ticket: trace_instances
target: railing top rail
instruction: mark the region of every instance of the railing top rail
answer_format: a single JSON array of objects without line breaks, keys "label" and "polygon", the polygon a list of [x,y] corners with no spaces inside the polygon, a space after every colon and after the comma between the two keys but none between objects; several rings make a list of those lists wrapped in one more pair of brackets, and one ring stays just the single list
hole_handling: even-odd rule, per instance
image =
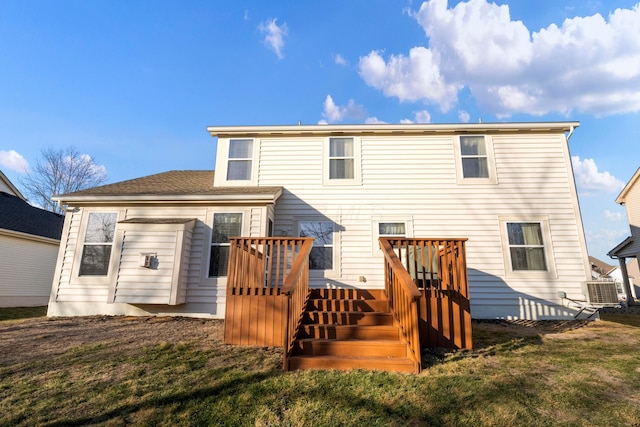
[{"label": "railing top rail", "polygon": [[379,239],[384,239],[390,241],[400,241],[404,242],[409,241],[423,241],[427,242],[431,241],[438,242],[461,242],[468,241],[468,238],[418,238],[398,237],[394,237],[382,238]]},{"label": "railing top rail", "polygon": [[302,241],[314,238],[296,237],[256,237],[236,236],[234,237],[230,237],[229,240],[250,240],[273,241]]},{"label": "railing top rail", "polygon": [[313,246],[314,238],[308,238],[298,238],[303,241],[303,243],[300,248],[300,249],[284,282],[281,290],[281,294],[290,295],[295,287],[298,281],[300,275],[303,271],[303,267],[306,262],[308,262],[308,257]]},{"label": "railing top rail", "polygon": [[409,295],[414,298],[420,298],[421,293],[417,286],[413,282],[411,277],[402,264],[396,255],[389,241],[394,239],[389,239],[380,237],[379,241],[384,257],[391,266],[400,279]]}]

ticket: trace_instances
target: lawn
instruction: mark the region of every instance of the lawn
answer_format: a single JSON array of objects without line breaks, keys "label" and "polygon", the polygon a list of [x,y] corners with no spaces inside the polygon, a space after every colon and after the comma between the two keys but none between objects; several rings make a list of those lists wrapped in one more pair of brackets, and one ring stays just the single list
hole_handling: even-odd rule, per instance
[{"label": "lawn", "polygon": [[475,351],[443,353],[427,352],[424,358],[425,370],[419,375],[358,371],[349,372],[329,371],[282,372],[280,349],[236,347],[222,344],[222,321],[193,319],[102,317],[48,319],[41,317],[26,319],[14,315],[0,323],[0,425],[97,426],[151,425],[308,426],[423,426],[640,426],[640,315],[607,315],[606,320],[586,323],[474,322]]}]

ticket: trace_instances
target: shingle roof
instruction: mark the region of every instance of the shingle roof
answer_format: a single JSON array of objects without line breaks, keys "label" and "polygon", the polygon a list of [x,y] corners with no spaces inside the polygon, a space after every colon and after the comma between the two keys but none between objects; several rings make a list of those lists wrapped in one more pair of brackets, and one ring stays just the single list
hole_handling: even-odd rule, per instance
[{"label": "shingle roof", "polygon": [[60,240],[64,221],[64,216],[32,206],[20,198],[4,192],[0,192],[0,228],[3,229]]},{"label": "shingle roof", "polygon": [[214,171],[210,170],[175,170],[170,171],[83,190],[58,196],[55,198],[62,199],[73,197],[96,196],[133,196],[140,195],[151,196],[156,195],[160,196],[169,195],[179,196],[184,195],[206,195],[265,194],[271,194],[281,190],[281,187],[213,187]]}]

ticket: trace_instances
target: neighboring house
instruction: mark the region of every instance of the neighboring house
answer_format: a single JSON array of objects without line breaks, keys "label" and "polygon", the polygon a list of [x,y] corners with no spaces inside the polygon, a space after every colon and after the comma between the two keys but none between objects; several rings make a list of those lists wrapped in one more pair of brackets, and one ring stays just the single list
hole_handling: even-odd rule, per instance
[{"label": "neighboring house", "polygon": [[638,168],[616,199],[617,204],[625,205],[627,213],[631,235],[624,240],[608,253],[611,258],[619,260],[624,282],[625,289],[628,295],[632,295],[632,286],[629,280],[629,274],[627,270],[627,258],[634,258],[638,259],[640,256],[640,168]]},{"label": "neighboring house", "polygon": [[57,200],[68,207],[48,312],[49,316],[107,314],[145,315],[168,314],[223,318],[230,236],[306,236],[316,238],[309,260],[310,287],[371,289],[384,287],[384,258],[378,244],[378,237],[465,238],[472,317],[478,318],[571,319],[578,310],[569,300],[585,300],[585,284],[591,276],[567,140],[578,122],[536,123],[369,125],[237,126],[207,128],[217,140],[216,171],[172,171],[58,196]]},{"label": "neighboring house", "polygon": [[31,206],[26,201],[24,197],[0,171],[0,307],[31,306],[46,305],[49,300],[52,281],[64,219],[63,216]]}]

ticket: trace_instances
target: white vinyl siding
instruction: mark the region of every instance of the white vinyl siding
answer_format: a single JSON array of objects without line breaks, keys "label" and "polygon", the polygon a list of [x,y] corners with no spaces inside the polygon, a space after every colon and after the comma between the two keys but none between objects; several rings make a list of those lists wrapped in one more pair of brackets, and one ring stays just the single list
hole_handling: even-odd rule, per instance
[{"label": "white vinyl siding", "polygon": [[[32,239],[27,235],[22,237],[16,233],[0,231],[0,307],[46,305],[49,299],[58,251],[58,242],[52,239]],[[51,240],[46,242],[40,240]]]},{"label": "white vinyl siding", "polygon": [[[175,230],[162,230],[162,226],[147,225],[145,229],[133,224],[126,226],[119,224],[114,245],[112,264],[114,275],[106,282],[102,282],[98,276],[73,277],[72,272],[74,257],[81,250],[83,241],[79,237],[83,213],[96,212],[95,208],[74,209],[67,214],[54,281],[54,287],[49,309],[49,316],[106,314],[113,315],[143,315],[166,314],[220,318],[224,316],[226,278],[208,279],[208,260],[211,237],[210,224],[214,212],[229,211],[224,207],[206,207],[194,205],[180,206],[143,206],[123,207],[119,213],[119,221],[135,218],[173,218],[196,219],[193,228],[184,232],[182,252],[175,247],[179,238]],[[251,215],[251,223],[243,227],[243,235],[261,236],[266,227],[266,217],[267,207],[242,208],[245,219]],[[139,265],[140,253],[154,252],[157,256],[157,270],[143,268]],[[170,289],[178,291],[175,295],[174,305],[167,304],[171,301]],[[177,280],[180,285],[175,288],[170,288],[171,280]]]},{"label": "white vinyl siding", "polygon": [[[275,235],[297,235],[295,218],[305,215],[336,219],[336,226],[339,276],[328,279],[312,278],[311,286],[383,287],[383,269],[372,222],[412,218],[413,236],[428,238],[467,238],[467,258],[471,288],[472,316],[483,318],[504,314],[511,317],[568,318],[573,312],[553,304],[561,304],[556,292],[560,289],[578,299],[582,294],[581,283],[587,279],[586,254],[566,143],[563,135],[506,134],[490,136],[489,150],[493,153],[494,177],[470,186],[459,183],[458,135],[410,136],[361,136],[361,185],[357,187],[341,186],[323,186],[323,171],[317,160],[323,153],[326,138],[311,136],[261,138],[259,186],[282,185],[286,190],[275,206]],[[507,279],[499,217],[523,213],[535,216],[546,215],[553,249],[553,260],[556,276],[551,282],[523,277]],[[359,276],[365,276],[367,283],[358,282]]]}]

